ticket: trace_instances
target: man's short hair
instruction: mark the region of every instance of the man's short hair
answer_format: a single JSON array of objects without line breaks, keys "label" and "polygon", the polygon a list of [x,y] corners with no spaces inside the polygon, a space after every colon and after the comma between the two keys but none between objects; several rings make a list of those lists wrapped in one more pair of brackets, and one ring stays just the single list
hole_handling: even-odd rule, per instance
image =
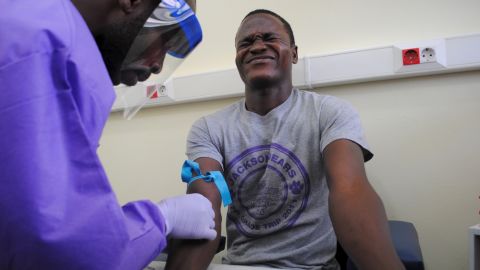
[{"label": "man's short hair", "polygon": [[290,40],[290,44],[291,46],[295,45],[295,41],[293,32],[291,27],[289,23],[282,17],[276,13],[272,11],[264,9],[257,9],[250,12],[246,15],[242,21],[243,21],[248,17],[255,14],[259,14],[263,13],[264,14],[268,14],[273,16],[279,19],[283,24],[289,36]]}]

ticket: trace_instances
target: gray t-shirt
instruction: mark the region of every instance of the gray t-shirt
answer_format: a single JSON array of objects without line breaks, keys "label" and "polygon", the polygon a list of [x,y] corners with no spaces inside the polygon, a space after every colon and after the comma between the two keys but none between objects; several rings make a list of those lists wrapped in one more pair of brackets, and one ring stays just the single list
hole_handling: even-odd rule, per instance
[{"label": "gray t-shirt", "polygon": [[229,207],[227,217],[227,254],[222,262],[230,264],[270,266],[280,268],[309,269],[337,269],[338,265],[334,259],[336,248],[336,238],[328,212],[328,196],[329,192],[323,166],[322,152],[328,144],[337,139],[349,139],[362,147],[366,161],[372,157],[365,140],[358,114],[349,104],[334,97],[294,89],[287,100],[264,116],[246,110],[244,99],[211,115],[201,118],[195,122],[190,131],[187,142],[187,157],[192,160],[202,157],[208,157],[216,160],[223,166],[225,178],[229,186],[233,202]]}]

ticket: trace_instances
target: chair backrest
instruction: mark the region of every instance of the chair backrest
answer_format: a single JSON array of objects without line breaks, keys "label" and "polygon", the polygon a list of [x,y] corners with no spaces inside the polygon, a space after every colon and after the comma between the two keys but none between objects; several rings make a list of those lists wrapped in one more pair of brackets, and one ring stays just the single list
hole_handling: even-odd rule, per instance
[{"label": "chair backrest", "polygon": [[[389,220],[388,222],[391,236],[395,250],[407,270],[424,270],[424,266],[422,254],[417,233],[415,227],[412,223],[403,221]],[[335,258],[339,263],[342,270],[355,270],[357,269],[353,263],[339,243],[337,243],[337,252]]]}]

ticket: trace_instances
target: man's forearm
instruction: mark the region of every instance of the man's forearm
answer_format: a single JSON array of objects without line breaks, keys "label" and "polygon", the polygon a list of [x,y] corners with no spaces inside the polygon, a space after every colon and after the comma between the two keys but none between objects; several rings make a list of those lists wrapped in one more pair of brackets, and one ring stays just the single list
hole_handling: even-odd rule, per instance
[{"label": "man's forearm", "polygon": [[[215,207],[215,226],[217,233],[217,237],[213,240],[173,240],[169,245],[169,252],[165,269],[168,270],[205,270],[211,262],[216,252],[219,245],[221,234],[221,226],[222,220],[219,206]],[[218,204],[221,203],[215,200],[214,204]]]},{"label": "man's forearm", "polygon": [[[215,226],[217,233],[216,239],[211,241],[205,240],[177,240],[168,245],[170,251],[167,259],[166,270],[203,270],[207,269],[215,254],[219,245],[221,234],[221,227],[222,221],[221,210],[221,197],[215,184],[211,182],[206,182],[202,180],[198,180],[188,186],[187,193],[200,193],[210,200],[215,213]],[[220,171],[221,167],[218,162],[208,158],[201,158],[195,161],[199,163],[203,175],[208,171]]]},{"label": "man's forearm", "polygon": [[207,269],[212,260],[219,245],[221,233],[218,225],[216,240],[211,241],[205,240],[174,240],[170,245],[172,252],[169,253],[165,269],[180,270],[203,270]]},{"label": "man's forearm", "polygon": [[369,185],[361,186],[345,190],[341,192],[331,192],[329,200],[330,212],[335,231],[342,246],[353,260],[359,269],[404,269],[402,264],[397,255],[390,237],[386,215],[383,205],[379,197]]}]

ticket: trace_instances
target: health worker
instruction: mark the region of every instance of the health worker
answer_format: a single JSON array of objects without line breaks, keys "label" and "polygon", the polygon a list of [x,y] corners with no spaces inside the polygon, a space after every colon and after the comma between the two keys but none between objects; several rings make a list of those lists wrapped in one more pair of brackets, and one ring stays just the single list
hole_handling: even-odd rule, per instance
[{"label": "health worker", "polygon": [[[209,200],[199,194],[183,195],[162,200],[158,203],[147,200],[135,201],[120,207],[97,154],[100,137],[115,98],[113,84],[133,85],[155,74],[165,80],[201,39],[201,29],[193,11],[195,1],[169,0],[0,0],[0,106],[0,269],[83,270],[141,270],[165,248],[167,237],[185,239],[214,239],[216,235],[212,206]],[[128,102],[130,117],[141,107],[144,101]],[[178,59],[170,63],[168,58]]]}]

